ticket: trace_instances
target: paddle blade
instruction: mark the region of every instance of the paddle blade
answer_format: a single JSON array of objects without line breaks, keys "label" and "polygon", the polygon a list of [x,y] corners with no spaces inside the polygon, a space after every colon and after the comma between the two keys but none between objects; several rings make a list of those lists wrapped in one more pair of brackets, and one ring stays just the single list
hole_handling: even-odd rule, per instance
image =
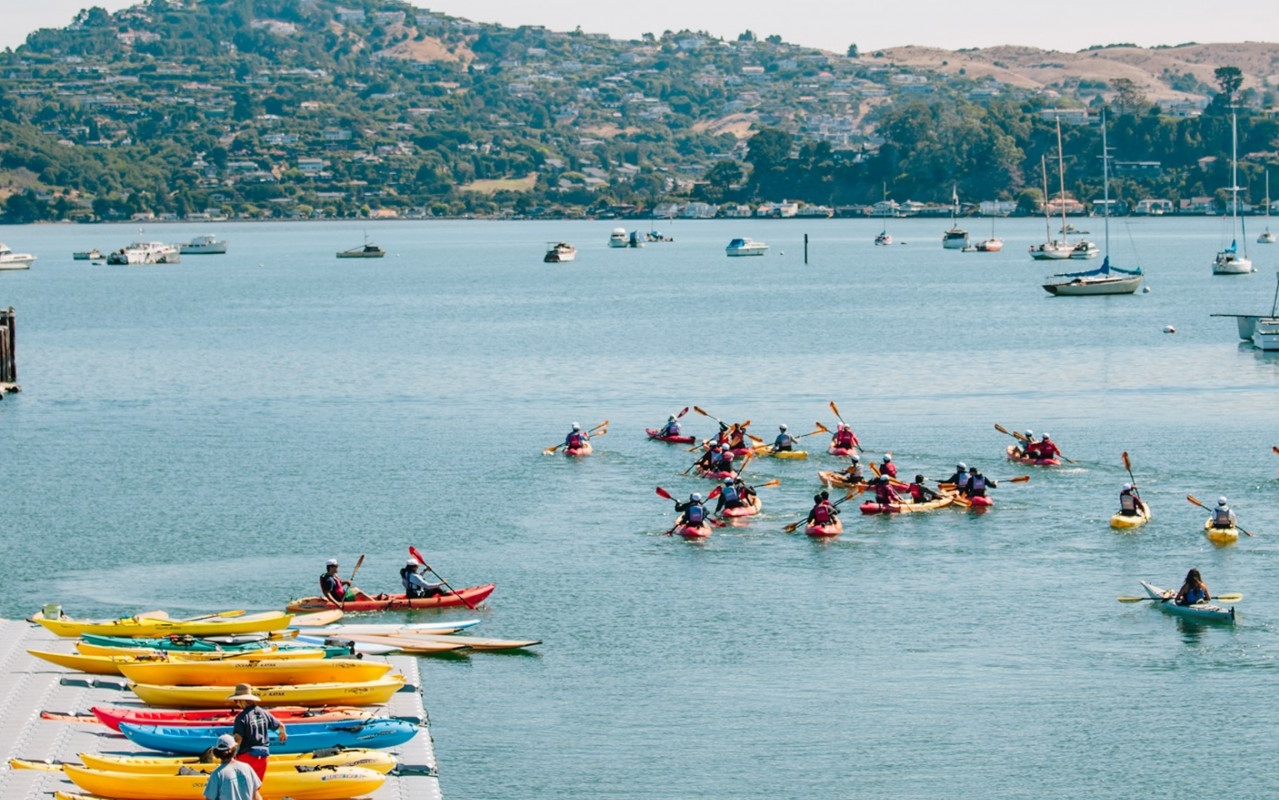
[{"label": "paddle blade", "polygon": [[707,500],[717,498],[721,495],[722,491],[722,486],[717,486],[709,492],[707,496]]},{"label": "paddle blade", "polygon": [[1187,500],[1194,505],[1198,506],[1202,508],[1208,508],[1203,504],[1198,499],[1191,495],[1187,495]]},{"label": "paddle blade", "polygon": [[997,423],[993,426],[996,430],[1007,435],[1013,435],[1004,427],[1000,424]]},{"label": "paddle blade", "polygon": [[665,499],[672,500],[674,499],[667,490],[662,487],[658,486],[656,489],[656,494],[661,497]]},{"label": "paddle blade", "polygon": [[818,420],[815,424],[818,430],[825,433],[830,433],[829,429]]},{"label": "paddle blade", "polygon": [[676,416],[677,419],[680,419],[688,413],[690,409],[686,405]]},{"label": "paddle blade", "polygon": [[700,415],[705,416],[709,418],[714,419],[715,418],[699,406],[694,405],[693,410]]},{"label": "paddle blade", "polygon": [[839,420],[843,423],[843,420],[839,410],[835,402],[834,401],[830,401],[829,405],[832,411]]},{"label": "paddle blade", "polygon": [[591,433],[599,429],[604,428],[609,424],[609,420],[606,420],[590,429]]},{"label": "paddle blade", "polygon": [[1007,480],[1007,482],[1012,483],[1024,483],[1030,480],[1030,475],[1024,475],[1022,476],[1018,476]]},{"label": "paddle blade", "polygon": [[356,575],[364,562],[365,558],[365,554],[361,554],[357,561],[355,566],[351,574],[350,581],[353,582]]},{"label": "paddle blade", "polygon": [[1126,470],[1131,474],[1131,462],[1127,451],[1122,451],[1122,460]]},{"label": "paddle blade", "polygon": [[419,565],[426,566],[427,563],[421,554],[414,546],[410,545],[408,551],[410,555]]},{"label": "paddle blade", "polygon": [[1212,600],[1218,602],[1225,602],[1229,603],[1242,601],[1243,597],[1243,593],[1225,593],[1213,597]]},{"label": "paddle blade", "polygon": [[765,488],[779,486],[780,484],[780,479],[772,479],[754,488]]},{"label": "paddle blade", "polygon": [[1117,600],[1122,603],[1133,603],[1152,600],[1156,598],[1149,597],[1127,596],[1118,596]]},{"label": "paddle blade", "polygon": [[553,455],[562,445],[562,443],[543,449],[542,454],[545,455]]}]

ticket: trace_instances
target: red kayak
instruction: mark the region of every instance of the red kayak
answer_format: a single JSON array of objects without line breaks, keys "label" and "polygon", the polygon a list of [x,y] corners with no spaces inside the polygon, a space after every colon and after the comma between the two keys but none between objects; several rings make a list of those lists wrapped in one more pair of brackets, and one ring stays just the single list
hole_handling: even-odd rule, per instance
[{"label": "red kayak", "polygon": [[324,597],[316,596],[295,600],[288,604],[286,610],[293,613],[319,611],[340,608],[346,612],[371,612],[442,608],[478,605],[494,591],[496,585],[491,583],[480,586],[470,587],[459,590],[457,594],[445,594],[427,598],[407,598],[402,594],[385,596],[381,599],[370,599],[348,600],[339,607],[328,602]]},{"label": "red kayak", "polygon": [[808,536],[816,538],[829,538],[839,536],[843,531],[842,521],[837,517],[831,521],[823,525],[810,523],[806,525],[805,532]]},{"label": "red kayak", "polygon": [[828,448],[828,453],[836,456],[847,457],[856,454],[857,452],[856,448],[846,448],[837,446],[833,442]]},{"label": "red kayak", "polygon": [[993,506],[993,499],[987,496],[978,496],[974,497],[966,497],[972,507],[977,508],[983,508]]},{"label": "red kayak", "polygon": [[759,513],[762,506],[762,502],[757,496],[752,498],[748,504],[732,507],[726,507],[722,512],[722,516],[730,518],[737,518],[751,516]]},{"label": "red kayak", "polygon": [[[102,724],[118,732],[122,722],[139,725],[181,726],[185,727],[208,726],[232,726],[239,709],[171,710],[132,709],[94,706],[90,709]],[[284,724],[299,723],[321,723],[365,720],[372,716],[372,712],[364,708],[348,707],[308,708],[298,706],[272,707],[270,712]]]},{"label": "red kayak", "polygon": [[861,513],[865,515],[870,515],[888,513],[901,513],[903,509],[903,504],[897,503],[881,504],[875,501],[867,501],[858,506]]},{"label": "red kayak", "polygon": [[704,522],[696,526],[684,524],[679,526],[675,529],[674,533],[686,539],[703,539],[711,536],[712,528],[708,523]]},{"label": "red kayak", "polygon": [[682,444],[686,445],[693,444],[697,441],[696,437],[690,436],[677,435],[673,436],[660,434],[657,429],[645,429],[650,439],[669,443]]},{"label": "red kayak", "polygon": [[589,455],[593,452],[593,448],[588,441],[578,448],[566,448],[564,452],[567,457],[581,457]]},{"label": "red kayak", "polygon": [[[732,448],[729,452],[731,452],[735,458],[742,458],[755,451],[751,447]],[[708,441],[703,445],[703,449],[707,450],[718,447],[718,444]]]},{"label": "red kayak", "polygon": [[1061,460],[1055,457],[1046,459],[1041,459],[1029,458],[1016,453],[1016,447],[1011,445],[1006,448],[1007,457],[1011,460],[1018,463],[1037,466],[1058,466],[1062,463]]},{"label": "red kayak", "polygon": [[709,471],[698,468],[697,472],[702,477],[721,481],[727,478],[735,478],[737,475],[736,471]]}]

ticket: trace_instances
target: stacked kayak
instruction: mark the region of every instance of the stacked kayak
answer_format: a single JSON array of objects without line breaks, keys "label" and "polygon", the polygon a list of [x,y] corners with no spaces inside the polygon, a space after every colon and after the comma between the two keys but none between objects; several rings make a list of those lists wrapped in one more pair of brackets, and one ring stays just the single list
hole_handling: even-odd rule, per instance
[{"label": "stacked kayak", "polygon": [[[229,708],[202,710],[167,710],[103,707],[95,706],[90,709],[94,717],[101,723],[118,732],[121,722],[136,725],[156,725],[168,727],[195,726],[231,726],[240,710]],[[298,706],[290,707],[274,707],[271,713],[284,724],[330,722],[349,722],[369,719],[373,715],[369,711],[356,707],[328,707],[315,709]]]},{"label": "stacked kayak", "polygon": [[[366,706],[386,703],[405,683],[405,677],[397,673],[374,680],[359,682],[337,682],[254,686],[253,693],[259,697],[263,706],[296,705],[309,707],[335,705]],[[174,708],[222,708],[226,706],[229,694],[228,686],[193,686],[145,684],[130,682],[129,686],[139,698],[148,705]]]},{"label": "stacked kayak", "polygon": [[[67,764],[63,768],[68,778],[84,790],[97,796],[125,800],[202,800],[207,775],[179,775],[180,767],[176,766],[168,773],[129,773],[98,770]],[[280,800],[287,797],[293,800],[343,800],[372,793],[382,786],[387,777],[372,770],[356,767],[340,767],[307,772],[291,771],[268,771],[260,791],[265,800]],[[54,797],[81,798],[76,794],[58,793]]]},{"label": "stacked kayak", "polygon": [[1059,466],[1062,462],[1056,457],[1044,459],[1029,458],[1020,454],[1015,446],[1011,445],[1006,448],[1007,457],[1011,460],[1015,462],[1027,465],[1042,466]]},{"label": "stacked kayak", "polygon": [[[267,765],[267,771],[307,771],[324,767],[362,767],[385,775],[397,766],[397,759],[386,751],[354,748],[339,750],[334,749],[294,754],[278,753],[273,746]],[[207,773],[218,766],[217,762],[202,761],[197,757],[140,755],[132,756],[80,753],[80,757],[86,768],[126,773],[161,774],[182,766]]]},{"label": "stacked kayak", "polygon": [[[306,753],[335,747],[384,749],[394,747],[411,740],[418,732],[418,724],[412,721],[380,717],[371,717],[367,719],[311,723],[286,722],[288,736],[286,743],[280,743],[274,731],[270,733],[271,753],[291,754]],[[196,725],[180,726],[138,725],[123,721],[118,730],[132,742],[150,750],[181,755],[198,755],[213,747],[220,735],[232,733],[232,725]]]},{"label": "stacked kayak", "polygon": [[843,531],[843,525],[841,520],[837,517],[827,523],[822,525],[810,523],[805,526],[805,533],[809,536],[815,538],[832,538],[840,535]]},{"label": "stacked kayak", "polygon": [[[163,652],[149,651],[138,651],[130,654],[104,655],[77,653],[72,654],[32,650],[27,650],[29,654],[51,663],[88,674],[125,676],[124,667],[142,664],[160,664],[201,663],[197,661],[179,661],[177,657],[171,658]],[[221,659],[217,663],[238,663],[246,665],[273,658],[273,654],[246,653],[242,654],[231,654]],[[312,649],[292,651],[285,660],[319,660],[324,664],[325,649],[321,646],[312,644]],[[197,654],[207,658],[208,654]]]},{"label": "stacked kayak", "polygon": [[1141,584],[1148,595],[1162,611],[1168,614],[1194,620],[1217,622],[1234,623],[1236,619],[1234,607],[1225,608],[1207,603],[1199,603],[1188,606],[1177,605],[1173,599],[1175,592],[1158,588],[1143,580]]},{"label": "stacked kayak", "polygon": [[723,517],[730,518],[737,518],[751,516],[758,514],[762,507],[762,502],[758,496],[752,496],[748,502],[742,505],[733,507],[726,507],[721,513]]},{"label": "stacked kayak", "polygon": [[[387,595],[379,599],[368,599],[348,600],[342,605],[345,612],[371,612],[416,609],[442,608],[462,606],[474,607],[487,598],[495,590],[495,583],[459,589],[456,594],[444,594],[427,598],[407,598],[403,595]],[[295,600],[289,603],[286,610],[293,612],[332,609],[337,607],[322,596],[313,596]]]},{"label": "stacked kayak", "polygon": [[350,659],[313,659],[230,660],[190,662],[174,661],[156,661],[125,663],[120,665],[120,671],[129,680],[142,684],[181,686],[210,686],[233,687],[240,683],[281,685],[288,684],[355,683],[375,681],[384,677],[393,667],[388,663]]},{"label": "stacked kayak", "polygon": [[1233,526],[1225,528],[1214,527],[1211,517],[1204,524],[1205,536],[1214,544],[1219,546],[1233,544],[1237,542],[1239,537],[1239,529]]},{"label": "stacked kayak", "polygon": [[292,618],[291,614],[275,612],[239,616],[229,612],[224,616],[214,616],[181,621],[152,617],[131,617],[112,620],[75,620],[70,618],[46,619],[41,612],[30,618],[60,637],[74,638],[86,634],[113,636],[163,637],[172,635],[209,636],[277,631],[287,628]]},{"label": "stacked kayak", "polygon": [[905,514],[931,511],[951,505],[955,502],[955,495],[944,495],[934,500],[922,503],[909,502],[882,504],[875,501],[867,501],[859,506],[861,513],[866,515],[883,514]]},{"label": "stacked kayak", "polygon": [[670,443],[688,445],[696,443],[696,437],[680,435],[663,435],[656,429],[649,428],[645,430],[650,439]]},{"label": "stacked kayak", "polygon": [[316,658],[338,658],[352,655],[350,648],[335,647],[322,647],[295,639],[267,643],[259,647],[229,646],[225,649],[180,649],[148,648],[144,646],[104,646],[84,640],[78,641],[75,646],[80,654],[88,656],[137,656],[141,655],[162,656],[174,660],[187,661],[241,659],[246,660]]},{"label": "stacked kayak", "polygon": [[1138,513],[1131,515],[1126,515],[1121,511],[1114,514],[1110,519],[1110,526],[1116,530],[1133,529],[1143,525],[1151,519],[1151,513],[1149,507],[1143,502],[1138,505]]}]

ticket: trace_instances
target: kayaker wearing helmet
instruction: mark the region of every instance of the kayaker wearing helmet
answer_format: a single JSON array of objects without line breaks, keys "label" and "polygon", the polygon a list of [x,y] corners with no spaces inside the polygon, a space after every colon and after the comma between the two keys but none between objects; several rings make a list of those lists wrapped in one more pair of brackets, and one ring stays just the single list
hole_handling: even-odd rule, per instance
[{"label": "kayaker wearing helmet", "polygon": [[1226,529],[1235,527],[1236,521],[1236,516],[1234,511],[1229,507],[1226,496],[1218,497],[1217,507],[1212,510],[1212,526],[1215,528]]},{"label": "kayaker wearing helmet", "polygon": [[1197,569],[1193,568],[1188,571],[1182,586],[1178,591],[1174,600],[1177,605],[1188,606],[1203,602],[1209,602],[1212,598],[1210,592]]},{"label": "kayaker wearing helmet", "polygon": [[848,482],[855,483],[863,483],[865,478],[860,466],[860,458],[857,454],[850,455],[850,465],[841,475],[845,477]]},{"label": "kayaker wearing helmet", "polygon": [[677,523],[697,526],[703,524],[706,518],[706,512],[701,493],[692,493],[687,503],[676,503],[675,510],[681,515]]},{"label": "kayaker wearing helmet", "polygon": [[712,451],[715,455],[712,461],[712,469],[717,471],[730,472],[733,470],[733,463],[734,457],[729,442],[724,442],[719,447],[718,452]]},{"label": "kayaker wearing helmet", "polygon": [[724,509],[731,508],[737,508],[745,505],[745,500],[738,486],[738,482],[735,478],[729,477],[724,479],[722,490],[717,502],[716,511],[717,514],[722,513]]},{"label": "kayaker wearing helmet", "polygon": [[997,488],[997,483],[995,480],[986,478],[978,469],[975,465],[969,469],[968,483],[964,494],[969,497],[985,497],[987,488]]},{"label": "kayaker wearing helmet", "polygon": [[371,599],[371,596],[359,589],[341,580],[338,574],[339,563],[337,559],[331,558],[326,561],[326,572],[319,577],[321,594],[329,602],[340,607],[346,600]]},{"label": "kayaker wearing helmet", "polygon": [[238,748],[236,758],[250,766],[260,779],[264,779],[269,755],[269,735],[272,730],[277,731],[280,744],[286,744],[287,732],[284,725],[272,714],[259,706],[260,700],[253,692],[251,684],[241,683],[236,686],[234,694],[227,698],[241,711],[236,715],[233,725],[233,735]]},{"label": "kayaker wearing helmet", "polygon": [[1037,454],[1037,444],[1033,430],[1027,429],[1025,433],[1025,438],[1020,441],[1020,446],[1014,450],[1014,454],[1018,455],[1025,458],[1034,459],[1040,458]]},{"label": "kayaker wearing helmet", "polygon": [[1040,441],[1034,449],[1036,459],[1047,460],[1056,458],[1060,456],[1060,451],[1051,439],[1050,434],[1045,432]]},{"label": "kayaker wearing helmet", "polygon": [[966,492],[968,481],[968,468],[965,463],[960,462],[956,464],[956,472],[949,478],[941,482],[953,486],[955,492],[961,495]]},{"label": "kayaker wearing helmet", "polygon": [[729,431],[728,440],[731,449],[736,450],[740,450],[748,447],[746,440],[746,426],[734,422]]},{"label": "kayaker wearing helmet", "polygon": [[882,505],[900,504],[904,501],[899,494],[892,488],[891,479],[887,474],[881,474],[873,483],[875,491],[876,501]]},{"label": "kayaker wearing helmet", "polygon": [[659,431],[659,435],[665,437],[672,437],[680,435],[681,429],[679,421],[675,415],[670,415],[668,421]]},{"label": "kayaker wearing helmet", "polygon": [[209,775],[203,790],[204,800],[262,800],[260,789],[263,781],[248,764],[235,758],[237,750],[237,740],[230,734],[221,734],[211,750],[221,763]]},{"label": "kayaker wearing helmet", "polygon": [[417,571],[419,564],[415,559],[409,559],[400,571],[401,581],[405,591],[405,596],[409,598],[428,598],[443,594],[441,584],[428,582]]},{"label": "kayaker wearing helmet", "polygon": [[794,438],[789,434],[787,425],[783,424],[779,426],[779,434],[773,443],[772,452],[777,452],[792,451],[794,446]]},{"label": "kayaker wearing helmet", "polygon": [[930,489],[924,485],[925,480],[925,476],[921,474],[917,474],[913,483],[909,486],[909,491],[912,501],[916,503],[924,503],[929,502],[938,498],[939,494]]},{"label": "kayaker wearing helmet", "polygon": [[1120,502],[1120,514],[1124,516],[1141,516],[1144,512],[1145,504],[1140,498],[1136,487],[1130,483],[1125,483],[1122,488],[1119,498]]},{"label": "kayaker wearing helmet", "polygon": [[885,454],[881,461],[880,472],[892,478],[896,478],[897,474],[897,466],[893,463],[891,454]]},{"label": "kayaker wearing helmet", "polygon": [[834,447],[848,450],[853,449],[858,447],[859,443],[850,426],[840,423],[832,442]]},{"label": "kayaker wearing helmet", "polygon": [[565,448],[574,450],[579,449],[588,441],[590,437],[588,432],[582,430],[578,422],[572,422],[571,431],[566,438],[565,443]]}]

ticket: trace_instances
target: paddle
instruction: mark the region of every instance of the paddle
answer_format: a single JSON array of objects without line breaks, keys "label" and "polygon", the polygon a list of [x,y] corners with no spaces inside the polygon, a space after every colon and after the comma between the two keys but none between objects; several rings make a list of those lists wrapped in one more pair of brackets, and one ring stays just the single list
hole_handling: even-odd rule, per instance
[{"label": "paddle", "polygon": [[[1211,512],[1212,510],[1197,499],[1191,495],[1187,495],[1187,500],[1193,504]],[[1234,527],[1248,536],[1253,538],[1254,534],[1239,526],[1236,523]]]},{"label": "paddle", "polygon": [[[560,448],[564,446],[564,441],[551,447],[546,448],[542,450],[543,455],[552,455]],[[606,419],[605,421],[595,426],[587,431],[588,434],[594,433],[598,430],[605,427],[609,424],[609,420]],[[602,433],[596,435],[604,435]]]},{"label": "paddle", "polygon": [[[1158,598],[1147,596],[1119,596],[1116,598],[1119,602],[1126,603],[1132,603],[1146,601],[1154,601],[1165,602],[1171,600],[1171,597],[1163,598]],[[1210,601],[1231,602],[1240,602],[1243,598],[1242,593],[1226,593],[1212,597]]]},{"label": "paddle", "polygon": [[[997,479],[993,479],[998,483],[1024,483],[1030,480],[1030,475],[1023,475],[1011,478]],[[944,488],[954,489],[955,484],[939,482],[939,487]]]},{"label": "paddle", "polygon": [[[762,455],[767,453],[772,450],[773,444],[764,443],[751,448],[754,453],[758,455]],[[819,428],[804,434],[793,436],[791,440],[796,441],[803,438],[823,432],[823,429]]]},{"label": "paddle", "polygon": [[426,562],[420,553],[415,547],[410,545],[408,549],[410,556],[422,566],[436,576],[444,587],[448,589],[451,593],[459,598],[468,609],[475,610],[476,606],[459,593],[441,576]]},{"label": "paddle", "polygon": [[1279,455],[1279,446],[1272,446],[1272,450],[1276,453],[1275,454]]},{"label": "paddle", "polygon": [[[1123,451],[1121,455],[1124,466],[1130,477],[1130,484],[1135,492],[1137,487],[1131,468],[1131,462],[1127,451]],[[1138,496],[1136,500],[1140,507],[1139,511],[1149,519],[1149,510],[1144,501]]]},{"label": "paddle", "polygon": [[219,618],[226,618],[240,616],[244,615],[247,611],[239,609],[198,616],[190,618],[178,620],[169,619],[166,613],[164,616],[155,616],[155,612],[146,612],[137,618],[152,619],[173,624],[181,624],[190,623]]},{"label": "paddle", "polygon": [[[851,427],[841,416],[837,406],[834,401],[830,401],[829,406],[841,424],[849,428],[851,433]],[[853,434],[853,445],[860,451],[862,450],[860,443],[855,434]]]},{"label": "paddle", "polygon": [[[760,488],[766,488],[780,485],[780,479],[772,479],[758,486],[751,486],[747,487],[753,492],[755,492]],[[722,522],[723,516],[722,512],[719,517],[712,521],[718,520]],[[729,523],[723,523],[726,525]]]},{"label": "paddle", "polygon": [[[706,467],[709,467],[710,462],[709,457],[713,450],[708,450],[706,454],[698,459],[685,470],[683,471],[682,475],[687,475],[695,468],[702,466],[702,462],[704,458],[707,459]],[[749,460],[750,453],[746,456]],[[745,460],[743,463],[743,468],[745,465]]]},{"label": "paddle", "polygon": [[[856,489],[849,490],[844,497],[837,500],[832,503],[833,506],[837,507],[847,500],[861,494],[865,487],[863,486]],[[807,522],[808,516],[794,523],[784,526],[783,529],[786,533],[792,533],[801,525]]]},{"label": "paddle", "polygon": [[[688,449],[689,452],[694,452],[707,446],[713,440],[709,438],[703,440],[699,443]],[[735,424],[737,428],[745,432],[745,428],[751,424],[751,420],[747,420],[744,422]],[[758,437],[754,437],[747,434],[746,435],[753,439],[758,439]],[[716,421],[724,424],[717,419]],[[730,430],[732,426],[728,426]]]}]

